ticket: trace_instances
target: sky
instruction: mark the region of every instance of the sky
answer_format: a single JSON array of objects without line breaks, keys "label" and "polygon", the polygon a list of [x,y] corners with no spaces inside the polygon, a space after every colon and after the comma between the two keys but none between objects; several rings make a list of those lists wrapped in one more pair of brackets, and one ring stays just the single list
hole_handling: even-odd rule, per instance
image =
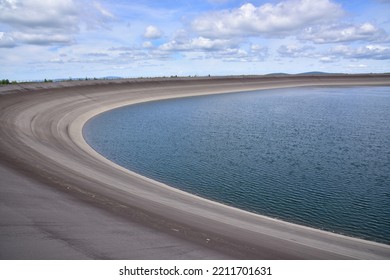
[{"label": "sky", "polygon": [[185,76],[266,74],[271,73],[299,73],[313,71],[344,73],[377,73],[390,72],[390,0],[267,0],[263,1],[213,0],[158,0],[122,0],[116,1],[100,0],[0,0],[0,79],[23,81],[42,79],[101,77],[111,76],[128,77]]}]

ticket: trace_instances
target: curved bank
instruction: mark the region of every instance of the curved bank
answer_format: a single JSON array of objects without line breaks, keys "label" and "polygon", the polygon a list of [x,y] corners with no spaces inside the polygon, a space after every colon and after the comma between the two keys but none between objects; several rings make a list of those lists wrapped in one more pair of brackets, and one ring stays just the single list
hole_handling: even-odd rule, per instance
[{"label": "curved bank", "polygon": [[49,88],[40,88],[42,84],[21,89],[10,89],[10,94],[0,96],[1,106],[0,154],[8,165],[21,170],[26,174],[101,209],[115,213],[127,220],[155,228],[159,231],[184,239],[234,258],[279,259],[342,259],[346,258],[369,259],[390,259],[390,246],[348,237],[280,221],[233,208],[180,191],[127,170],[106,159],[87,145],[82,135],[82,128],[88,119],[107,110],[127,105],[148,101],[189,96],[295,86],[390,85],[389,76],[355,75],[340,76],[242,77],[218,78],[129,80],[67,83],[54,85],[50,84]]}]

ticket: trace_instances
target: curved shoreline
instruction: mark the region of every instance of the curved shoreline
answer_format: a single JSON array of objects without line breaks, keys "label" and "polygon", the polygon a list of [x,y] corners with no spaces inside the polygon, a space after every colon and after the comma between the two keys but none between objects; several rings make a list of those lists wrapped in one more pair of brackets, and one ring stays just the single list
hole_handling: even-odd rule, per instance
[{"label": "curved shoreline", "polygon": [[0,155],[23,166],[29,174],[33,173],[51,184],[70,192],[74,195],[90,199],[92,203],[98,203],[104,208],[111,208],[128,216],[136,210],[155,218],[151,221],[162,221],[162,230],[218,250],[234,256],[233,252],[238,251],[241,258],[275,259],[342,259],[347,258],[370,259],[390,259],[390,246],[382,244],[339,235],[281,221],[251,213],[198,197],[170,187],[125,169],[106,159],[91,148],[85,141],[82,134],[82,128],[89,119],[102,112],[127,105],[163,99],[284,87],[311,86],[390,85],[389,76],[348,75],[346,76],[310,76],[223,78],[218,78],[134,81],[116,81],[101,85],[75,85],[64,88],[39,89],[30,96],[17,94],[0,96],[7,106],[1,107],[2,119],[7,120],[2,126],[13,131],[0,130],[3,143],[0,147]]}]

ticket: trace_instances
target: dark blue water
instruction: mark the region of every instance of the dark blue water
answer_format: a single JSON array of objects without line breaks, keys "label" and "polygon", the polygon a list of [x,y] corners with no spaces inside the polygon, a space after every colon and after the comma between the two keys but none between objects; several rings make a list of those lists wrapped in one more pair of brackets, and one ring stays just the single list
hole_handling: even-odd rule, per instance
[{"label": "dark blue water", "polygon": [[171,100],[140,104],[118,109],[99,115],[88,122],[84,128],[84,134],[88,143],[107,158],[129,169],[149,177],[194,194],[257,213],[300,224],[390,244],[390,87],[345,87],[341,88],[302,88],[259,91]]}]

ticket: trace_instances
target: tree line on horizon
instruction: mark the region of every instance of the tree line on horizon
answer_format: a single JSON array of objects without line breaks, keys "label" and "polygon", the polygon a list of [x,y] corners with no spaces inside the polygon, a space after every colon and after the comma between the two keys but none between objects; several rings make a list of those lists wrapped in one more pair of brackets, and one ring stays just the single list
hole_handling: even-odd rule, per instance
[{"label": "tree line on horizon", "polygon": [[0,82],[1,85],[5,85],[10,84],[15,82],[11,82],[7,79],[2,79]]}]

